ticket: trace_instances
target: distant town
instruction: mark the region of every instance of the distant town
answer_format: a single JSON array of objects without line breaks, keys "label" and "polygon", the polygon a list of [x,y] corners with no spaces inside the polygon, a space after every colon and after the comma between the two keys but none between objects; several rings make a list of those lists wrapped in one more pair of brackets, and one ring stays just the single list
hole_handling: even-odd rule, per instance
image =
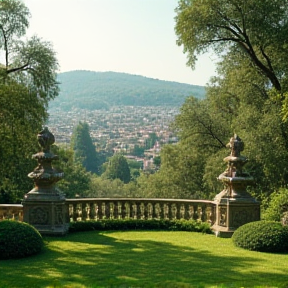
[{"label": "distant town", "polygon": [[[82,109],[75,108],[68,112],[55,108],[49,111],[49,120],[48,124],[49,128],[55,136],[56,144],[69,146],[74,127],[80,122],[88,122],[90,129],[90,135],[98,151],[102,150],[117,152],[122,152],[128,155],[134,148],[136,144],[141,147],[145,147],[145,143],[152,133],[157,136],[157,140],[154,146],[150,149],[145,151],[146,161],[159,155],[162,145],[169,143],[177,142],[177,138],[169,128],[171,122],[179,112],[179,108],[171,107],[154,107],[150,106],[146,107],[140,106],[114,106],[108,110],[95,110],[91,111]],[[144,161],[144,167],[149,166],[149,162],[145,164],[145,159],[138,159]]]}]

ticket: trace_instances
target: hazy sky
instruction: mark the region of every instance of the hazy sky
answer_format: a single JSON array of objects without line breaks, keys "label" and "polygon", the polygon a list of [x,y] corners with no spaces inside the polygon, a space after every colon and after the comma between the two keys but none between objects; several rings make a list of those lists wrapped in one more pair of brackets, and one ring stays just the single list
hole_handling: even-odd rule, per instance
[{"label": "hazy sky", "polygon": [[28,32],[29,37],[36,34],[46,40],[52,42],[60,64],[60,72],[75,70],[108,71],[122,72],[171,81],[200,85],[205,85],[211,76],[215,74],[215,69],[213,57],[209,56],[200,57],[195,71],[186,66],[186,57],[183,53],[181,47],[176,46],[176,36],[174,31],[175,21],[175,10],[178,0],[24,0],[32,15]]}]

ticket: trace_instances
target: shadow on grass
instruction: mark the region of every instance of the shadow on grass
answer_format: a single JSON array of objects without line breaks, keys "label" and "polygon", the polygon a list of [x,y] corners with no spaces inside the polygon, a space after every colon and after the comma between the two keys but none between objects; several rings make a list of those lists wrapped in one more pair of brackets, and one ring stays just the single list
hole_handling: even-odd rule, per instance
[{"label": "shadow on grass", "polygon": [[[259,261],[253,257],[238,256],[216,255],[209,247],[209,237],[215,237],[210,235],[203,235],[207,242],[207,249],[197,250],[186,245],[177,245],[164,241],[145,239],[127,239],[119,237],[112,232],[83,232],[68,235],[62,238],[45,238],[47,246],[44,252],[38,255],[24,259],[0,261],[0,287],[82,287],[119,287],[123,288],[150,287],[217,287],[254,287],[258,286],[269,287],[288,287],[287,266],[272,272],[266,271],[260,272],[253,269],[254,265],[259,265]],[[170,233],[154,232],[155,233],[163,233],[164,237],[169,237]]]}]

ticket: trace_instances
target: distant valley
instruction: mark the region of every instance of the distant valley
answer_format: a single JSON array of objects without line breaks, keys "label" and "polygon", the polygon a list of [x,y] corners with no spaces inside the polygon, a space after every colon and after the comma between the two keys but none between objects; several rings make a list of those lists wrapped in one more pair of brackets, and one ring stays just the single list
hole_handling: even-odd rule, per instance
[{"label": "distant valley", "polygon": [[57,143],[69,143],[73,129],[80,121],[88,123],[90,128],[90,134],[98,149],[108,150],[110,146],[114,149],[122,149],[121,147],[133,148],[135,144],[142,146],[151,133],[155,133],[162,144],[173,141],[175,135],[169,131],[169,124],[173,121],[175,116],[179,113],[179,109],[184,102],[186,98],[192,95],[201,99],[205,97],[205,88],[202,86],[197,86],[148,78],[146,77],[114,72],[71,71],[59,74],[57,79],[60,83],[60,95],[49,104],[49,119],[48,124],[55,136]]},{"label": "distant valley", "polygon": [[201,86],[192,85],[149,78],[142,76],[113,72],[96,72],[90,71],[79,70],[61,73],[57,76],[60,83],[60,93],[58,97],[49,103],[49,109],[53,110],[56,108],[66,111],[72,110],[73,108],[91,110],[96,110],[103,109],[108,110],[113,106],[167,106],[180,107],[188,96],[193,96],[197,98],[205,98],[205,88]]}]

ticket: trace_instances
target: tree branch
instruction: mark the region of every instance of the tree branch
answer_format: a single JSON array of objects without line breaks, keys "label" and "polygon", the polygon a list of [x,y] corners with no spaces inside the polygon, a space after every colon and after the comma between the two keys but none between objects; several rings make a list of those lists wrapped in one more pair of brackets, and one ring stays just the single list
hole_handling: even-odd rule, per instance
[{"label": "tree branch", "polygon": [[28,67],[29,63],[29,62],[19,67],[14,68],[10,69],[7,70],[7,74],[23,70],[25,70],[32,69]]},{"label": "tree branch", "polygon": [[212,138],[219,142],[222,147],[226,147],[226,145],[214,134],[212,130],[212,126],[211,125],[207,126],[204,122],[199,119],[199,117],[195,116],[197,117],[197,121],[210,133],[206,133],[211,136],[212,136]]}]

